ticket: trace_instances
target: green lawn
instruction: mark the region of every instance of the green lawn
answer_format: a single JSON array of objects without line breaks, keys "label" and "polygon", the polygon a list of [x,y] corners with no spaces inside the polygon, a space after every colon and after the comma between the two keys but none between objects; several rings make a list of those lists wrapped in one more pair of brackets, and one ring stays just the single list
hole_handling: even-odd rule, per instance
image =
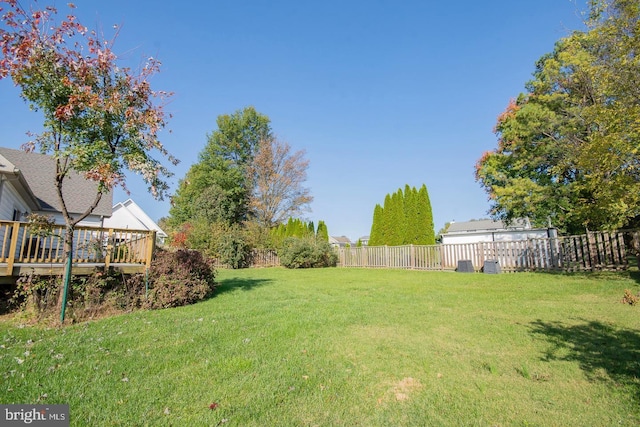
[{"label": "green lawn", "polygon": [[522,426],[603,426],[640,424],[640,308],[620,303],[625,289],[638,293],[640,286],[628,273],[592,276],[519,273],[494,275],[405,271],[329,269],[311,270],[256,269],[220,272],[218,295],[205,302],[184,308],[134,313],[52,331],[0,321],[0,403],[70,403],[72,425],[277,426],[418,426],[437,425]]}]

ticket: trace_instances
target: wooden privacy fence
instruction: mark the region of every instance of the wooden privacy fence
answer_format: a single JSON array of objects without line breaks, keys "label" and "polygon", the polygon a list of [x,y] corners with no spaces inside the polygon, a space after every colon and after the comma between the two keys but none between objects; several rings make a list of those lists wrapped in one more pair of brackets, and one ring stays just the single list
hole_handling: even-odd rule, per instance
[{"label": "wooden privacy fence", "polygon": [[[155,243],[155,231],[88,227],[75,227],[72,258],[74,274],[81,274],[92,271],[95,267],[102,266],[106,268],[117,267],[127,273],[144,272],[150,265]],[[31,230],[28,223],[9,221],[0,221],[0,276],[17,276],[26,272],[34,272],[40,274],[60,274],[63,270],[65,225],[54,225],[48,233],[36,233]]]},{"label": "wooden privacy fence", "polygon": [[[271,267],[280,266],[280,261],[276,251],[271,249],[253,249],[249,255],[247,260],[247,266],[253,268],[267,267]],[[214,267],[219,268],[230,268],[230,266],[222,262],[218,259],[214,257]]]},{"label": "wooden privacy fence", "polygon": [[[625,246],[625,235],[621,232],[597,232],[584,235],[517,241],[487,242],[425,246],[416,245],[342,248],[338,249],[339,267],[390,268],[429,270],[456,270],[459,261],[470,260],[476,270],[480,270],[486,261],[497,261],[502,271],[551,271],[555,270],[568,271],[619,270],[627,268],[627,250]],[[638,241],[638,231],[634,235]]]}]

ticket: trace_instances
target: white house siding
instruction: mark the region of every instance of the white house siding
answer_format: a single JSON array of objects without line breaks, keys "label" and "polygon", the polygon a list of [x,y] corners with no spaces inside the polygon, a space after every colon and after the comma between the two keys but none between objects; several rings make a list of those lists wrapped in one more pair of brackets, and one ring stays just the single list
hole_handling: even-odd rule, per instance
[{"label": "white house siding", "polygon": [[[22,214],[29,211],[28,207],[13,186],[10,181],[2,180],[0,182],[0,220],[6,220],[10,221],[14,220],[14,215],[18,215],[19,220],[24,221],[25,219]],[[0,242],[4,242],[5,238],[10,240],[11,234],[11,229],[6,227],[0,227]],[[9,246],[4,244],[5,257],[9,255]],[[18,239],[18,247],[21,246],[23,237],[19,234]]]},{"label": "white house siding", "polygon": [[125,208],[121,207],[115,209],[111,217],[105,220],[105,227],[110,228],[129,229],[144,230],[148,229],[132,212]]},{"label": "white house siding", "polygon": [[[103,218],[99,216],[95,215],[90,215],[82,221],[77,224],[79,226],[98,227],[102,227],[103,223]],[[59,224],[64,225],[65,223],[62,213],[49,211],[39,211],[36,213],[43,215],[51,217],[54,219],[55,224]],[[77,215],[72,214],[72,217]]]},{"label": "white house siding", "polygon": [[[0,220],[6,220],[10,221],[14,220],[14,211],[21,212],[19,213],[29,212],[29,208],[19,195],[10,181],[2,180],[0,183]],[[21,217],[20,220],[24,220],[24,217]]]},{"label": "white house siding", "polygon": [[543,238],[548,238],[547,229],[533,229],[531,230],[497,231],[475,232],[470,232],[462,234],[457,234],[443,235],[443,244],[460,244],[497,241],[516,241]]}]

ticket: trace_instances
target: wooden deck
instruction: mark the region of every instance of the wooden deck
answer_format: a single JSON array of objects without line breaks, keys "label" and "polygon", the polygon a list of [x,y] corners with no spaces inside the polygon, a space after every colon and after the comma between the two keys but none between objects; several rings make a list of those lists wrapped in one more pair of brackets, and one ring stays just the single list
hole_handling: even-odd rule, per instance
[{"label": "wooden deck", "polygon": [[[123,229],[107,229],[92,227],[77,227],[74,234],[74,245],[72,265],[72,273],[76,275],[89,275],[97,268],[112,268],[127,274],[145,272],[150,266],[155,244],[155,231]],[[30,229],[28,222],[0,221],[0,281],[9,282],[23,274],[60,275],[64,270],[64,261],[63,238],[65,229],[63,225],[55,225],[51,230],[44,232]]]}]

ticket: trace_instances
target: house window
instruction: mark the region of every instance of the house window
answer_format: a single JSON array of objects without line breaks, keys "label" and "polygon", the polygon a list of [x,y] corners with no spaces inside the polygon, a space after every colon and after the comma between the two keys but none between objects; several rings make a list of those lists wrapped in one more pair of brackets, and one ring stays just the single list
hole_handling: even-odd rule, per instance
[{"label": "house window", "polygon": [[13,211],[13,216],[12,220],[15,221],[20,221],[22,214],[19,210],[15,209]]}]

